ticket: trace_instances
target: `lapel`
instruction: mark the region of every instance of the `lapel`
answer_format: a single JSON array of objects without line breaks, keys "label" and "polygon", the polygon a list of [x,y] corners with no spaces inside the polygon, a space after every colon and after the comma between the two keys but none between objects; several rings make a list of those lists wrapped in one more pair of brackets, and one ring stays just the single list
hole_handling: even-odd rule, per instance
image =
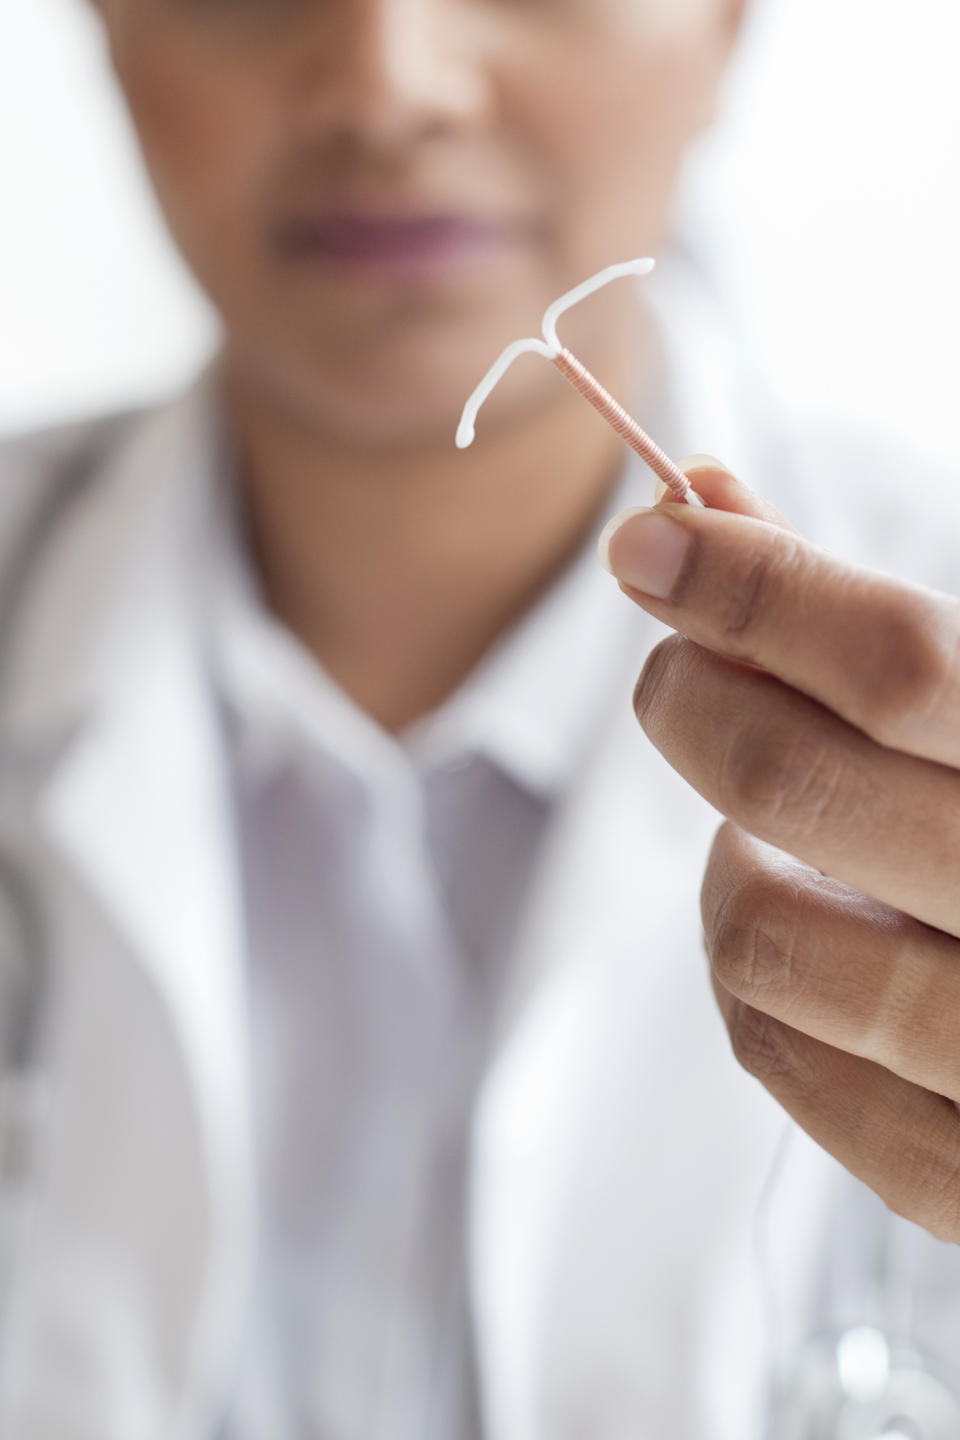
[{"label": "lapel", "polygon": [[[240,896],[225,770],[212,698],[206,690],[192,579],[202,571],[194,558],[206,523],[212,438],[208,371],[182,397],[149,413],[102,471],[90,492],[38,558],[11,659],[10,741],[15,750],[54,754],[33,799],[33,817],[43,840],[93,901],[159,998],[158,1027],[167,1021],[175,1034],[201,1145],[203,1175],[190,1172],[192,1149],[185,1136],[182,1152],[157,1157],[158,1170],[175,1176],[184,1207],[177,1222],[214,1238],[197,1346],[210,1373],[222,1355],[236,1303],[235,1291],[248,1261],[250,1178]],[[174,1317],[156,1316],[160,1330]],[[82,1090],[84,1075],[69,1077]]]}]

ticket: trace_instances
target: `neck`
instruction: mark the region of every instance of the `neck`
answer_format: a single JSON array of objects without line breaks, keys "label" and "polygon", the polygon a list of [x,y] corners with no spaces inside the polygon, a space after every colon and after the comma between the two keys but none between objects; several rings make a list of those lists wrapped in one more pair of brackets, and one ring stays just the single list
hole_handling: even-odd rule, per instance
[{"label": "neck", "polygon": [[[499,430],[489,423],[473,448],[457,453],[452,441],[413,453],[358,450],[281,411],[259,387],[247,387],[226,367],[226,407],[235,441],[250,544],[272,610],[314,654],[335,681],[382,726],[394,734],[438,704],[459,685],[502,631],[543,591],[574,554],[598,519],[624,462],[622,442],[572,389],[558,386],[549,409]],[[596,360],[619,393],[638,381],[622,354]]]}]

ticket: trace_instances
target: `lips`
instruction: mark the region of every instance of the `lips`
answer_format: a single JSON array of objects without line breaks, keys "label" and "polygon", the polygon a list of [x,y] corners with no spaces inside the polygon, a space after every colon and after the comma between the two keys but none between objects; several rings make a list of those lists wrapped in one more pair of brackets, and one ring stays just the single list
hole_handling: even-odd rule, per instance
[{"label": "lips", "polygon": [[281,251],[290,256],[324,256],[337,260],[371,264],[397,264],[438,262],[458,258],[500,245],[510,238],[511,230],[509,226],[453,216],[378,217],[335,215],[291,219],[280,228],[279,237]]}]

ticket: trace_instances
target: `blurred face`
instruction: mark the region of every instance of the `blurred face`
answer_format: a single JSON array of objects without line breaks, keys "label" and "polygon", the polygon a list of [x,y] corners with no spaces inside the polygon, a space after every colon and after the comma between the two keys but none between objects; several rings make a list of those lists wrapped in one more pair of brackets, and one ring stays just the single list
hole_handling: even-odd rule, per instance
[{"label": "blurred face", "polygon": [[[711,117],[739,0],[99,0],[119,76],[161,206],[185,258],[224,319],[234,369],[345,443],[392,445],[450,443],[462,403],[504,344],[538,328],[548,302],[606,264],[659,250],[684,148]],[[566,316],[561,334],[586,357],[603,347],[603,335],[637,321],[628,290],[617,285]],[[523,361],[487,407],[484,421],[518,415],[555,391],[550,366]]]}]

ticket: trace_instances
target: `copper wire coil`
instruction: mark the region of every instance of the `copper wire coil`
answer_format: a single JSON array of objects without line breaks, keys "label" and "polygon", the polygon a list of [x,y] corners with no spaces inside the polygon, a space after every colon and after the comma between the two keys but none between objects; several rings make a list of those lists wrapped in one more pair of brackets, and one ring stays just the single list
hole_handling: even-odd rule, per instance
[{"label": "copper wire coil", "polygon": [[686,503],[692,488],[688,479],[679,468],[595,378],[571,352],[564,348],[553,358],[554,365],[577,390],[631,447],[666,485],[673,499]]}]

